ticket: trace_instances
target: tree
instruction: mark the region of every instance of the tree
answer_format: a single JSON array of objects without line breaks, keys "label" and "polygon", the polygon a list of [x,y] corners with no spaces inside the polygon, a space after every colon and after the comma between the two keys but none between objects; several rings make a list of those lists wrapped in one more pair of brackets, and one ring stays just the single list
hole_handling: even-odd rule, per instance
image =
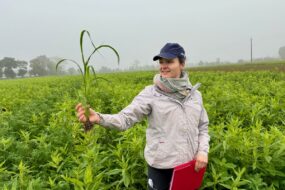
[{"label": "tree", "polygon": [[11,67],[5,67],[4,69],[4,73],[7,78],[15,78],[16,76],[16,74]]},{"label": "tree", "polygon": [[[70,69],[65,69],[63,65],[60,65],[57,67],[57,71],[56,68],[56,63],[60,61],[61,60],[63,59],[59,57],[52,57],[50,58],[49,58],[52,63],[51,62],[48,66],[49,70],[49,75],[63,75],[68,74],[69,70]],[[68,60],[67,62],[69,62]],[[73,72],[72,70],[71,72]],[[78,71],[77,73],[79,73]]]},{"label": "tree", "polygon": [[30,61],[31,64],[30,65],[31,69],[30,74],[36,76],[45,76],[49,74],[49,70],[50,72],[53,64],[55,68],[55,66],[54,63],[51,61],[50,60],[47,56],[43,55],[35,58]]},{"label": "tree", "polygon": [[53,60],[53,58],[49,58],[45,55],[42,55],[35,58],[30,61],[30,66],[31,68],[30,75],[39,76],[53,75],[57,75],[58,73],[62,74],[66,74],[65,73],[62,67],[58,68],[59,70],[59,72],[56,72],[56,60]]},{"label": "tree", "polygon": [[27,67],[28,63],[25,61],[18,61],[17,64],[19,69],[18,72],[18,76],[23,77],[24,77],[24,76],[27,72]]},{"label": "tree", "polygon": [[14,78],[16,77],[16,73],[14,69],[16,69],[18,71],[17,75],[23,77],[27,72],[27,67],[28,63],[25,61],[19,61],[14,59],[16,58],[6,57],[1,60],[0,61],[0,78],[4,77],[3,76],[4,73],[7,79],[8,78]]},{"label": "tree", "polygon": [[108,73],[112,72],[112,69],[108,68],[110,67],[102,66],[98,72],[103,73]]},{"label": "tree", "polygon": [[203,61],[199,61],[198,65],[201,66],[203,66],[205,63]]},{"label": "tree", "polygon": [[279,56],[282,58],[280,59],[285,59],[285,46],[281,47],[279,49]]},{"label": "tree", "polygon": [[57,74],[56,69],[56,63],[52,62],[48,63],[50,64],[47,64],[48,71],[48,75],[56,75]]},{"label": "tree", "polygon": [[4,73],[3,74],[3,69],[4,67],[1,59],[0,62],[0,80],[2,78]]},{"label": "tree", "polygon": [[70,75],[74,75],[78,74],[78,73],[75,68],[71,67],[69,68],[68,69],[68,74]]},{"label": "tree", "polygon": [[[16,76],[16,74],[13,69],[14,67],[14,69],[17,68],[17,60],[16,62],[15,58],[8,57],[4,57],[1,61],[2,68],[4,68],[4,73],[7,79],[8,78],[15,78]],[[2,74],[3,76],[3,73]]]}]

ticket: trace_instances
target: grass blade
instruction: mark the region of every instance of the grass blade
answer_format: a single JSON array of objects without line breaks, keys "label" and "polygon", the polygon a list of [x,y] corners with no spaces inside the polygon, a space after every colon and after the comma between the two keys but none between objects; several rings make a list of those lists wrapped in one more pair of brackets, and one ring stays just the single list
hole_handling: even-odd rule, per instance
[{"label": "grass blade", "polygon": [[87,64],[89,62],[91,58],[94,54],[95,52],[102,48],[108,48],[112,50],[115,54],[116,54],[118,65],[120,61],[120,57],[119,54],[116,50],[116,49],[109,45],[101,45],[96,48],[95,49],[88,58],[87,60]]},{"label": "grass blade", "polygon": [[76,61],[69,59],[64,59],[60,60],[59,62],[57,62],[56,66],[56,70],[58,70],[59,65],[64,62],[67,61],[69,61],[75,64],[78,68],[82,76],[84,75],[82,70],[80,66]]}]

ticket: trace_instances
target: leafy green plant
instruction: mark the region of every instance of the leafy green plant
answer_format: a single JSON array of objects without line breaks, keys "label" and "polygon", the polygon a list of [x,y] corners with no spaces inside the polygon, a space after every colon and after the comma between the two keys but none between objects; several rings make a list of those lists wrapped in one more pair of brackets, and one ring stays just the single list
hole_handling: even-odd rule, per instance
[{"label": "leafy green plant", "polygon": [[[118,65],[120,61],[120,57],[119,54],[116,49],[109,45],[104,44],[97,47],[94,44],[90,34],[87,30],[83,30],[80,35],[80,48],[82,61],[83,71],[79,63],[73,60],[69,59],[63,59],[59,61],[56,65],[56,70],[58,70],[60,64],[65,61],[69,61],[75,64],[78,68],[82,77],[83,83],[83,93],[81,92],[79,93],[81,97],[81,101],[83,104],[84,109],[85,107],[85,112],[86,120],[87,120],[84,124],[84,128],[85,132],[89,131],[92,127],[94,125],[90,122],[89,118],[90,114],[90,105],[91,99],[90,94],[90,90],[93,84],[97,82],[98,79],[104,79],[104,78],[96,76],[96,73],[94,68],[91,64],[90,66],[90,61],[92,57],[95,53],[99,51],[99,49],[106,48],[111,49],[115,54],[117,58],[118,63]],[[94,49],[87,59],[84,55],[83,46],[84,33],[85,34],[87,34],[92,45]]]},{"label": "leafy green plant", "polygon": [[[0,113],[0,189],[55,189],[60,190],[85,189],[100,190],[118,189],[139,190],[146,189],[147,173],[147,167],[143,154],[145,143],[145,131],[147,127],[147,120],[143,121],[127,131],[121,132],[100,127],[87,133],[82,133],[80,126],[74,114],[74,106],[80,97],[77,90],[82,86],[81,80],[82,76],[78,76],[50,77],[0,81],[0,107],[4,107],[8,110]],[[191,72],[191,79],[194,83],[200,81],[203,85],[200,90],[203,95],[204,103],[210,119],[209,131],[211,138],[210,145],[209,162],[201,189],[207,190],[244,189],[252,190],[275,189],[285,189],[285,130],[284,126],[285,104],[285,73],[279,72],[259,72]],[[97,75],[111,81],[114,85],[106,83],[100,83],[99,88],[92,88],[90,100],[99,112],[106,113],[116,113],[129,104],[135,96],[147,85],[152,84],[153,72],[103,74]]]}]

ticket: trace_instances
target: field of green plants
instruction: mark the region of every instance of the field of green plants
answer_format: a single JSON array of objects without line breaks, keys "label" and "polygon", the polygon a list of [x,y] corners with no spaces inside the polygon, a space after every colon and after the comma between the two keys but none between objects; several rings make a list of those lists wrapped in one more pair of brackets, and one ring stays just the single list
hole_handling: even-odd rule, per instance
[{"label": "field of green plants", "polygon": [[[125,190],[135,190],[146,189],[147,176],[146,164],[143,157],[143,151],[145,143],[145,130],[148,122],[144,120],[127,131],[121,132],[114,130],[108,130],[96,125],[90,132],[85,133],[75,114],[75,106],[79,101],[78,89],[82,88],[82,82],[80,76],[51,77],[9,80],[0,80],[0,189],[65,189],[107,190],[112,189]],[[193,72],[190,69],[189,74],[192,84],[199,82],[203,84],[200,88],[210,120],[209,131],[211,138],[208,168],[201,189],[252,189],[256,190],[267,189],[285,189],[285,73],[272,71],[228,72]],[[116,113],[129,104],[136,95],[147,85],[151,84],[155,72],[138,72],[134,73],[121,73],[100,75],[111,81],[111,83],[102,80],[90,89],[91,105],[95,110],[104,113]]]}]

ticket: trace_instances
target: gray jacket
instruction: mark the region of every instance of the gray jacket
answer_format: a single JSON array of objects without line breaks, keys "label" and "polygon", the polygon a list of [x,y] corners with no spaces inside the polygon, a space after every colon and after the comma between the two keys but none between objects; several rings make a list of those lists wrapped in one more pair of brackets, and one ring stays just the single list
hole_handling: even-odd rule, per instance
[{"label": "gray jacket", "polygon": [[148,126],[146,130],[146,145],[144,151],[144,157],[149,165],[156,168],[171,168],[191,160],[195,157],[197,153],[207,155],[209,150],[209,142],[210,138],[208,134],[208,126],[209,122],[206,110],[203,106],[201,93],[193,87],[190,94],[181,102],[168,96],[159,93],[154,85],[151,85],[146,87],[136,96],[130,104],[117,114],[104,114],[98,113],[101,119],[99,124],[107,128],[114,128],[120,130],[125,130],[131,127],[136,123],[142,120],[146,115],[148,118]]}]

